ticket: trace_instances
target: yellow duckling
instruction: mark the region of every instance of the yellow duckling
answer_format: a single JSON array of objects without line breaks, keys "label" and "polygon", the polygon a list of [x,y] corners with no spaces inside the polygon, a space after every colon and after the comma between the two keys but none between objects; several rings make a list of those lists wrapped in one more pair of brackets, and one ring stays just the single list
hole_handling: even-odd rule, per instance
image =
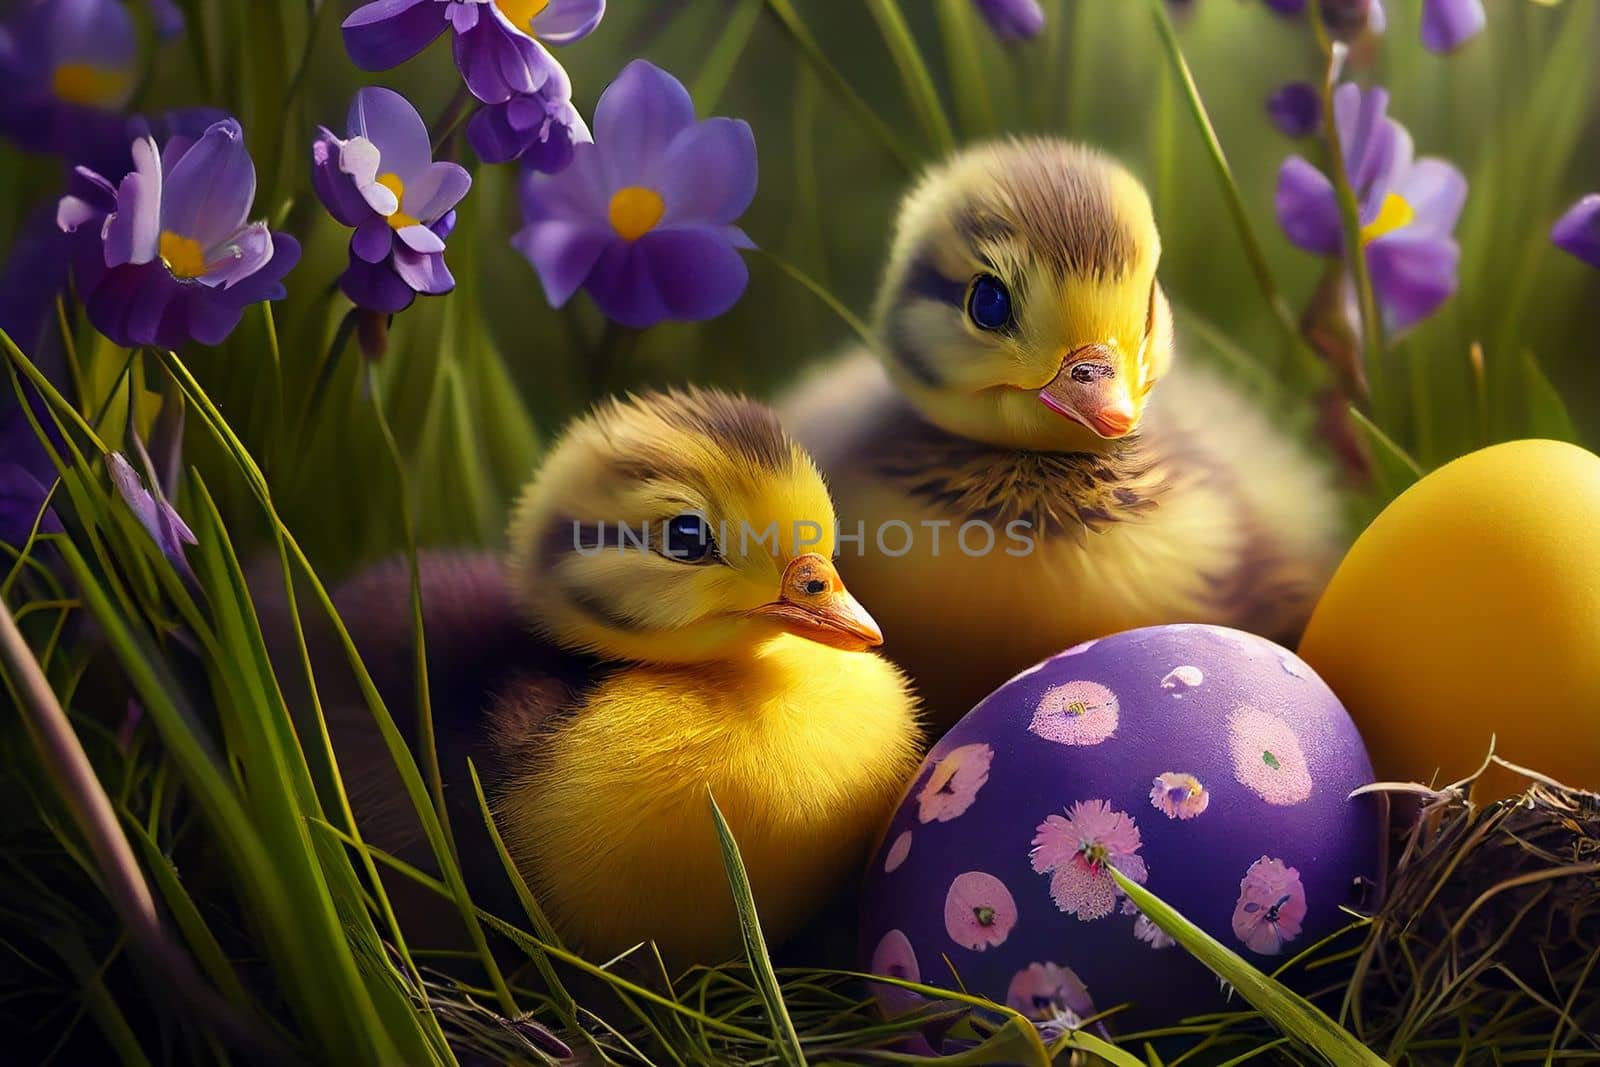
[{"label": "yellow duckling", "polygon": [[[484,776],[497,824],[515,862],[568,944],[601,959],[653,938],[671,963],[719,962],[738,953],[741,940],[707,799],[710,786],[740,845],[766,932],[775,942],[797,928],[860,863],[918,762],[920,743],[914,700],[900,671],[868,650],[882,642],[878,627],[811,544],[832,542],[834,505],[813,462],[762,405],[718,392],[688,390],[609,402],[565,431],[526,490],[511,523],[509,555],[430,553],[420,559],[436,738],[468,879],[493,882],[499,864],[484,835],[465,766],[469,755]],[[342,585],[335,600],[398,721],[412,719],[409,581],[404,560],[388,561]],[[421,833],[365,708],[341,696],[330,700],[338,753],[359,820],[379,846],[416,855]]]},{"label": "yellow duckling", "polygon": [[882,367],[861,349],[797,388],[784,405],[785,420],[827,473],[842,516],[841,570],[889,629],[885,652],[911,674],[938,725],[947,725],[1011,673],[1074,643],[1131,627],[1179,621],[1218,622],[1281,638],[1297,634],[1337,558],[1343,525],[1328,475],[1227,384],[1200,368],[1174,368],[1172,314],[1156,275],[1160,244],[1148,196],[1131,173],[1098,152],[1051,138],[975,146],[930,172],[905,199],[875,314]]}]

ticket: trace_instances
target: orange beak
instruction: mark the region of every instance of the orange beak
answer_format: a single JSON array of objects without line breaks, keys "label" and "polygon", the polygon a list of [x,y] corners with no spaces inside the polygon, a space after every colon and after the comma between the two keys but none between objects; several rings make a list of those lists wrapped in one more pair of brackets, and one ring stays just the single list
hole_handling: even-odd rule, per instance
[{"label": "orange beak", "polygon": [[1122,362],[1114,350],[1104,344],[1093,344],[1078,350],[1067,358],[1057,375],[1041,389],[1038,395],[1041,402],[1053,411],[1085,426],[1103,439],[1123,438],[1137,426],[1138,414],[1128,388],[1119,371]]},{"label": "orange beak", "polygon": [[883,644],[883,634],[868,612],[845,588],[833,564],[820,554],[809,553],[793,559],[783,571],[778,599],[753,610],[751,614],[773,621],[785,631],[834,648],[849,651],[863,651]]}]

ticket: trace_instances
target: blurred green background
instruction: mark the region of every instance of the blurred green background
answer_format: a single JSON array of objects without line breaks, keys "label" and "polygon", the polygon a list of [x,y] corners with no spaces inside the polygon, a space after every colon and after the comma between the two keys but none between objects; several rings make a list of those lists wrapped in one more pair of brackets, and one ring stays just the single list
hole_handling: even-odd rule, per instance
[{"label": "blurred green background", "polygon": [[[1419,155],[1444,155],[1469,176],[1460,291],[1442,312],[1394,346],[1373,416],[1427,468],[1491,439],[1559,433],[1592,445],[1600,436],[1600,360],[1593,334],[1600,275],[1549,245],[1549,225],[1580,194],[1600,187],[1600,102],[1593,59],[1600,51],[1600,3],[1488,0],[1489,28],[1455,57],[1433,56],[1417,40],[1420,0],[1389,0],[1388,35],[1354,50],[1349,76],[1392,89],[1391,113],[1412,131]],[[341,132],[351,92],[367,83],[404,91],[430,121],[444,112],[459,83],[443,40],[405,67],[369,76],[347,61],[336,24],[356,3],[191,1],[189,34],[160,47],[137,108],[216,103],[240,116],[261,177],[256,208],[301,238],[307,251],[273,312],[282,360],[270,357],[266,314],[255,308],[221,349],[188,353],[188,361],[268,471],[280,510],[322,569],[333,574],[400,545],[396,482],[386,461],[353,344],[334,368],[323,366],[346,304],[332,293],[349,238],[309,193],[309,147],[319,122]],[[563,311],[547,307],[533,270],[506,243],[520,222],[511,167],[479,167],[460,136],[448,149],[476,175],[446,257],[460,284],[452,296],[421,300],[395,320],[377,386],[405,453],[424,543],[492,543],[541,443],[596,397],[615,390],[695,380],[772,396],[806,367],[852,340],[845,322],[767,256],[750,255],[751,286],[738,307],[717,321],[634,332],[606,324],[581,295]],[[699,111],[749,120],[760,152],[761,188],[743,224],[753,238],[865,316],[870,309],[898,198],[920,164],[934,157],[877,26],[863,5],[845,0],[796,0],[792,8],[832,67],[914,157],[899,159],[795,40],[777,5],[755,0],[618,0],[594,35],[560,52],[584,115],[627,60],[642,55],[677,75],[694,93]],[[1222,360],[1289,422],[1309,423],[1310,397],[1250,272],[1210,160],[1160,48],[1151,9],[1143,0],[1047,0],[1048,29],[1037,41],[1004,47],[990,36],[966,0],[918,0],[901,4],[962,141],[1038,131],[1097,143],[1122,158],[1149,184],[1164,238],[1162,280],[1181,311],[1181,358]],[[1288,141],[1268,122],[1263,100],[1284,81],[1320,77],[1320,57],[1305,21],[1275,18],[1260,0],[1193,0],[1176,13],[1179,35],[1280,287],[1297,312],[1310,297],[1324,264],[1287,244],[1270,203],[1278,166],[1289,153],[1317,149]],[[57,164],[0,147],[0,245],[28,211],[60,189]],[[208,478],[230,520],[260,521],[234,483]],[[1487,420],[1480,419],[1468,349],[1477,340],[1487,357]],[[976,61],[983,92],[956,91],[952,68]],[[87,359],[110,381],[122,359],[102,342]],[[1576,425],[1570,429],[1528,358],[1536,356]],[[194,432],[189,459],[209,472],[220,460]]]}]

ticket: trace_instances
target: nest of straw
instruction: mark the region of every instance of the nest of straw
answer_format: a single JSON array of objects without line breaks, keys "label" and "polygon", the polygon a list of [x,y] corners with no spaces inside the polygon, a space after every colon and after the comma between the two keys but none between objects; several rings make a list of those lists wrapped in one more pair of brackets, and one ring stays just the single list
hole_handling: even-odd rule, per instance
[{"label": "nest of straw", "polygon": [[[1600,1059],[1600,794],[1576,790],[1492,756],[1484,765],[1522,773],[1532,784],[1515,797],[1482,805],[1469,799],[1479,774],[1441,789],[1395,783],[1375,786],[1391,803],[1393,832],[1383,904],[1348,937],[1331,939],[1296,966],[1349,976],[1314,999],[1386,1061],[1405,1064],[1576,1063]],[[1004,1021],[986,1011],[945,1002],[914,1018],[885,1023],[862,984],[837,973],[805,971],[783,974],[784,999],[811,1062],[929,1062],[911,1052],[933,1021],[948,1053],[967,1046],[967,1062],[996,1062],[983,1053],[1003,1054]],[[1123,1042],[1138,1059],[1167,1065],[1233,1062],[1243,1056],[1259,1063],[1311,1063],[1320,1059],[1279,1034],[1268,1017],[1241,1004],[1242,1010],[1188,1021],[1180,1041],[1147,1043],[1149,1034]],[[498,1018],[479,1001],[455,997],[448,1021],[455,1037],[500,1061],[556,1062],[548,1032]],[[733,1029],[758,1033],[770,1026],[747,968],[697,970],[675,994]],[[645,1062],[773,1062],[772,1050],[754,1042],[701,1033],[698,1047],[654,1048],[675,1027],[645,1023],[626,1045]],[[1096,1062],[1052,1031],[1045,1042],[1063,1062]],[[585,1042],[564,1034],[573,1062],[586,1062]],[[607,1026],[603,1044],[612,1059],[625,1048]]]}]

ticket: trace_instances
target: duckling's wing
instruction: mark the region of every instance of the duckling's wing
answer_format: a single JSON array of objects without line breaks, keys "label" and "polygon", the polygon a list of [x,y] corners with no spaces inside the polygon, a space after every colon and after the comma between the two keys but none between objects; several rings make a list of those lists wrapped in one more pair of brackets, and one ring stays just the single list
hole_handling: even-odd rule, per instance
[{"label": "duckling's wing", "polygon": [[[427,551],[418,556],[433,728],[446,798],[463,863],[491,884],[502,876],[495,853],[488,841],[467,769],[470,757],[492,796],[503,742],[489,713],[499,693],[515,689],[523,715],[561,716],[593,684],[599,669],[593,660],[564,652],[533,632],[520,614],[499,556],[482,552]],[[364,834],[370,842],[426,868],[432,867],[420,823],[332,625],[306,596],[298,596],[313,672],[341,774]],[[409,567],[403,556],[380,562],[335,587],[331,597],[396,725],[421,764]],[[281,590],[281,577],[274,583],[261,582],[257,602],[272,659],[299,720],[309,722],[310,695]]]}]

